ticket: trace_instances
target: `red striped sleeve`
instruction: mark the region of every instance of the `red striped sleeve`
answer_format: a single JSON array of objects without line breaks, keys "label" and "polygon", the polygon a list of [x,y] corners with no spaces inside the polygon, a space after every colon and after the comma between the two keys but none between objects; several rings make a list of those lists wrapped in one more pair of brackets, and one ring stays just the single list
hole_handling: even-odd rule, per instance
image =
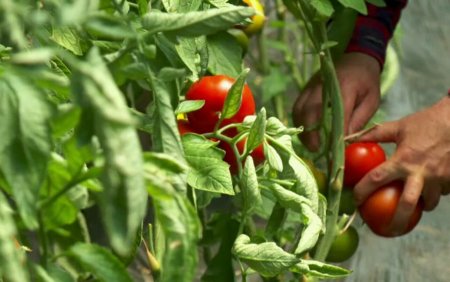
[{"label": "red striped sleeve", "polygon": [[392,37],[396,26],[400,18],[402,9],[406,6],[408,0],[385,0],[386,6],[384,7],[377,7],[371,4],[367,4],[368,8],[368,15],[358,15],[352,37],[346,49],[346,52],[359,52],[367,54],[373,57],[383,66],[385,60],[387,44]]}]

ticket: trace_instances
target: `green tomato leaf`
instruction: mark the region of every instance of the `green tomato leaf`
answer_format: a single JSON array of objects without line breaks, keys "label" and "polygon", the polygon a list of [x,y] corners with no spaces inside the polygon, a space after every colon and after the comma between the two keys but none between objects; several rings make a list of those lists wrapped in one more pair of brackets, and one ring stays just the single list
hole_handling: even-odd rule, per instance
[{"label": "green tomato leaf", "polygon": [[23,262],[25,258],[21,250],[18,250],[15,244],[17,233],[13,217],[13,211],[9,205],[3,193],[0,192],[0,266],[1,264],[0,273],[0,277],[4,278],[7,281],[18,282],[29,281],[26,269],[23,265]]},{"label": "green tomato leaf", "polygon": [[66,255],[77,262],[85,271],[89,272],[100,281],[132,281],[124,265],[108,250],[102,247],[93,244],[77,243],[66,252]]},{"label": "green tomato leaf", "polygon": [[[281,69],[281,67],[271,67],[269,74],[264,77],[261,88],[262,92],[262,103],[264,104],[270,101],[270,99],[278,95],[283,95],[287,90],[289,86],[292,81],[292,76],[286,75]],[[283,47],[287,47],[284,45],[283,43]]]},{"label": "green tomato leaf", "polygon": [[21,53],[16,53],[12,56],[11,61],[16,64],[21,64],[25,65],[32,64],[44,64],[49,62],[55,54],[55,50],[50,48],[44,47],[41,48],[28,50],[20,52]]},{"label": "green tomato leaf", "polygon": [[352,273],[352,271],[333,265],[327,264],[322,262],[311,260],[303,260],[289,269],[293,272],[299,273],[311,277],[315,277],[321,279],[334,279],[346,277]]},{"label": "green tomato leaf", "polygon": [[0,131],[0,160],[0,168],[6,181],[11,189],[20,214],[26,226],[33,229],[38,226],[36,214],[39,191],[45,177],[52,143],[50,127],[50,120],[53,110],[43,94],[23,79],[12,75],[5,75],[0,81]]},{"label": "green tomato leaf", "polygon": [[197,242],[200,236],[200,225],[196,211],[187,198],[180,193],[175,193],[171,199],[154,201],[155,214],[158,222],[157,229],[158,238],[156,248],[158,261],[162,262],[161,268],[162,272],[160,277],[161,281],[170,281],[189,282],[194,281],[198,260],[198,256],[195,250],[197,246]]},{"label": "green tomato leaf", "polygon": [[81,56],[83,53],[83,45],[87,43],[82,43],[82,38],[75,28],[69,27],[56,27],[58,28],[52,27],[52,34],[50,38],[54,41],[59,45],[70,51],[76,55]]},{"label": "green tomato leaf", "polygon": [[366,4],[364,0],[338,0],[338,2],[342,4],[345,7],[353,9],[364,15],[367,15],[367,8]]},{"label": "green tomato leaf", "polygon": [[205,102],[204,100],[185,100],[187,101],[183,101],[180,103],[175,111],[175,114],[179,114],[192,112],[200,109],[204,106]]},{"label": "green tomato leaf", "polygon": [[295,250],[295,255],[301,255],[308,250],[312,249],[316,244],[319,238],[322,228],[323,224],[320,218],[312,209],[308,204],[302,203],[301,205],[303,221],[306,222],[301,234],[300,240]]},{"label": "green tomato leaf", "polygon": [[242,52],[238,44],[234,44],[234,40],[232,36],[226,32],[221,32],[207,37],[208,62],[208,70],[213,74],[225,74],[232,77],[237,77],[242,70],[242,58],[241,54]]},{"label": "green tomato leaf", "polygon": [[322,16],[320,17],[327,18],[331,17],[334,11],[333,5],[332,4],[330,0],[314,0],[310,1],[311,6]]},{"label": "green tomato leaf", "polygon": [[229,170],[229,165],[223,161],[224,152],[216,148],[216,143],[208,140],[202,136],[191,134],[187,134],[182,137],[186,160],[189,164],[190,168],[188,175],[187,181],[193,188],[206,191],[231,195],[235,195],[233,187]]},{"label": "green tomato leaf", "polygon": [[285,251],[273,242],[269,242],[258,244],[251,243],[250,237],[242,233],[235,241],[232,251],[237,258],[262,275],[268,277],[273,277],[289,269],[300,261],[296,256]]},{"label": "green tomato leaf", "polygon": [[270,167],[279,172],[283,171],[283,162],[280,156],[276,150],[270,145],[269,144],[265,144],[264,146],[265,150],[265,154],[267,157]]},{"label": "green tomato leaf", "polygon": [[78,105],[84,108],[83,115],[87,113],[90,118],[81,121],[92,127],[102,148],[105,162],[101,180],[105,188],[100,194],[100,205],[108,236],[115,251],[120,255],[127,256],[133,249],[136,236],[146,212],[147,202],[147,193],[145,185],[143,159],[139,141],[129,109],[126,104],[124,97],[112,78],[111,74],[100,55],[98,49],[94,48],[88,54],[86,62],[79,62],[73,66],[77,71],[72,77],[73,88],[72,93]]},{"label": "green tomato leaf", "polygon": [[251,152],[263,143],[265,139],[266,116],[266,112],[264,108],[263,107],[260,112],[258,114],[255,120],[250,129],[249,134],[247,138],[246,145],[246,152]]},{"label": "green tomato leaf", "polygon": [[243,89],[244,87],[246,78],[249,72],[249,68],[242,71],[242,72],[233,84],[229,90],[226,97],[220,118],[222,120],[230,118],[234,116],[239,110],[241,106]]},{"label": "green tomato leaf", "polygon": [[202,0],[162,0],[163,5],[167,12],[171,13],[176,12],[185,12],[194,11],[198,10],[202,2]]},{"label": "green tomato leaf", "polygon": [[166,32],[173,32],[179,35],[196,37],[197,36],[213,34],[221,30],[225,30],[253,15],[255,13],[254,9],[250,8],[235,6],[231,6],[218,9],[211,9],[204,11],[197,11],[182,13],[165,13],[155,10],[145,15],[142,19],[143,27],[151,33]]},{"label": "green tomato leaf", "polygon": [[307,205],[311,204],[310,200],[289,190],[284,188],[280,185],[274,183],[268,187],[270,188],[270,189],[279,202],[283,207],[288,208],[294,211],[302,214],[303,212],[303,205]]},{"label": "green tomato leaf", "polygon": [[240,186],[241,191],[243,200],[243,208],[242,212],[248,216],[252,214],[255,209],[262,204],[262,200],[260,192],[258,186],[258,181],[254,164],[252,157],[248,156],[246,159],[243,172],[241,179]]}]

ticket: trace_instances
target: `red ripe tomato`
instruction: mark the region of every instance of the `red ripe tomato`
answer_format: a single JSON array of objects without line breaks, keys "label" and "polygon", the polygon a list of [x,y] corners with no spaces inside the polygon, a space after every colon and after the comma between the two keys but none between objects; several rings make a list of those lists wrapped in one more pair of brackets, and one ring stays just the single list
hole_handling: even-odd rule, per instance
[{"label": "red ripe tomato", "polygon": [[356,185],[364,176],[368,172],[385,161],[386,157],[385,153],[382,147],[376,143],[363,142],[361,143],[353,143],[347,146],[345,150],[344,184],[347,187],[352,187]]},{"label": "red ripe tomato", "polygon": [[[212,132],[219,119],[219,115],[221,112],[229,90],[235,81],[233,78],[223,75],[217,75],[213,76],[205,76],[191,86],[186,95],[186,100],[204,100],[205,104],[201,109],[187,114],[189,122],[194,130],[199,133]],[[241,123],[246,116],[255,114],[255,102],[251,91],[247,84],[244,85],[242,96],[242,103],[237,113],[232,117],[223,121],[220,126],[222,126],[233,123]]]},{"label": "red ripe tomato", "polygon": [[[225,155],[224,160],[225,161],[230,165],[230,172],[233,174],[237,173],[238,169],[236,157],[231,147],[228,143],[222,141],[219,143],[219,147],[225,151]],[[250,154],[253,158],[255,166],[259,165],[260,164],[265,160],[263,143],[261,144],[250,153]],[[246,139],[244,138],[243,140],[239,141],[236,145],[240,154],[244,153]]]},{"label": "red ripe tomato", "polygon": [[194,132],[190,125],[188,121],[184,120],[177,120],[178,129],[181,136],[187,133],[191,133]]},{"label": "red ripe tomato", "polygon": [[393,237],[403,235],[411,231],[418,223],[421,217],[424,205],[423,200],[420,199],[410,219],[406,230],[401,234],[394,234],[389,228],[391,222],[395,213],[399,200],[403,190],[403,182],[399,181],[394,181],[378,189],[372,194],[366,200],[363,204],[359,206],[359,211],[362,218],[373,232],[379,236],[388,237]]}]

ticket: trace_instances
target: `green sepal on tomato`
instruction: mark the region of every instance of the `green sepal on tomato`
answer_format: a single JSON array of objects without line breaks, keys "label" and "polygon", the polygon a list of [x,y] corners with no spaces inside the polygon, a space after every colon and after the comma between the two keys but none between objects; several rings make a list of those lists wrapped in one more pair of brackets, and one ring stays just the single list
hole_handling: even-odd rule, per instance
[{"label": "green sepal on tomato", "polygon": [[423,198],[420,198],[410,218],[406,229],[402,233],[397,233],[390,229],[390,225],[394,216],[402,193],[404,188],[404,183],[401,181],[395,181],[379,188],[368,197],[359,207],[359,212],[362,218],[370,229],[376,234],[383,237],[394,237],[404,235],[413,230],[420,220],[424,206]]}]

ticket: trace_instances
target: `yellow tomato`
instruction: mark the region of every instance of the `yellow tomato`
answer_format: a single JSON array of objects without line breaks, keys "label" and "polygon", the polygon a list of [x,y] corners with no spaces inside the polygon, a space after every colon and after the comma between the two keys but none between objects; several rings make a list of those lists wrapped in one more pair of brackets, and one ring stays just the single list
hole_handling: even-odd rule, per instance
[{"label": "yellow tomato", "polygon": [[244,28],[244,30],[248,35],[257,33],[261,31],[263,27],[265,19],[264,9],[260,2],[257,0],[243,0],[244,3],[253,8],[256,10],[256,14],[251,18],[252,22]]}]

